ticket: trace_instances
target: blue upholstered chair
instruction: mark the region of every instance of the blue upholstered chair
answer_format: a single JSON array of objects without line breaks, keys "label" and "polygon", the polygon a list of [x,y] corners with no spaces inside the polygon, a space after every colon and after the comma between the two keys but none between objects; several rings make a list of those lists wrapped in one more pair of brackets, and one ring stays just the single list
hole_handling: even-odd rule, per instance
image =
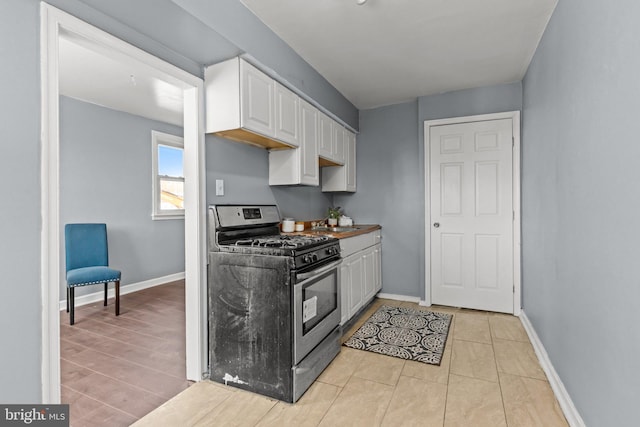
[{"label": "blue upholstered chair", "polygon": [[107,305],[108,282],[115,282],[115,314],[119,316],[119,292],[121,272],[108,267],[108,253],[106,224],[66,224],[65,230],[66,277],[67,285],[67,312],[70,312],[70,324],[74,325],[74,291],[76,287],[98,284],[104,284],[104,306]]}]

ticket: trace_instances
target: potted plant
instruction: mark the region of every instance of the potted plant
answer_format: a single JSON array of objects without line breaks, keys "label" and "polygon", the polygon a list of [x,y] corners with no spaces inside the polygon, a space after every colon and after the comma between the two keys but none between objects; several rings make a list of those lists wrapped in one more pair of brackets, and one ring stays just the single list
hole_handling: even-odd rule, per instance
[{"label": "potted plant", "polygon": [[341,209],[340,207],[330,207],[328,210],[328,224],[333,227],[337,225],[338,221],[338,220],[342,214]]}]

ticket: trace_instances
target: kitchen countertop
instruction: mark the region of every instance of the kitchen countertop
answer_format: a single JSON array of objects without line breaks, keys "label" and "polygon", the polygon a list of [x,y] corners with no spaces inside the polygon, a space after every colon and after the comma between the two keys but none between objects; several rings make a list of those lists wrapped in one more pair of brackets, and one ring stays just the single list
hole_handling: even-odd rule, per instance
[{"label": "kitchen countertop", "polygon": [[347,238],[369,233],[382,228],[377,224],[358,224],[351,227],[337,227],[340,228],[348,228],[353,230],[343,231],[317,230],[312,230],[310,227],[300,232],[286,233],[282,234],[301,235],[324,235],[340,239]]}]

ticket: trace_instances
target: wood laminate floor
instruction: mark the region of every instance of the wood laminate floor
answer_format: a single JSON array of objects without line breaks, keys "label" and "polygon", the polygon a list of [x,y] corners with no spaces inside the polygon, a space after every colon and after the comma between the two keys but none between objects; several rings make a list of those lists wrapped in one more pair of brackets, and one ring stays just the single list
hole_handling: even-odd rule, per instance
[{"label": "wood laminate floor", "polygon": [[107,427],[128,426],[189,387],[185,372],[185,310],[184,281],[182,280],[121,296],[120,316],[116,317],[114,313],[114,299],[109,299],[108,306],[104,307],[102,301],[75,308],[75,325],[70,326],[68,312],[60,312],[60,327],[62,403],[70,404],[71,426],[103,426]]}]

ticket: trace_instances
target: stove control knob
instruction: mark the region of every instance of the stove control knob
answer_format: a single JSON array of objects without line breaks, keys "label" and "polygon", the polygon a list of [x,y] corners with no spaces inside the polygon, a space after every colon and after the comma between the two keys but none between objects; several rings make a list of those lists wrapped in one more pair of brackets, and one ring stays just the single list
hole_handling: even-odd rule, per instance
[{"label": "stove control knob", "polygon": [[310,256],[308,255],[304,255],[302,258],[302,262],[306,264],[311,262],[312,260]]},{"label": "stove control knob", "polygon": [[314,254],[311,255],[311,258],[313,262],[319,261],[318,260],[318,255],[314,253]]}]

